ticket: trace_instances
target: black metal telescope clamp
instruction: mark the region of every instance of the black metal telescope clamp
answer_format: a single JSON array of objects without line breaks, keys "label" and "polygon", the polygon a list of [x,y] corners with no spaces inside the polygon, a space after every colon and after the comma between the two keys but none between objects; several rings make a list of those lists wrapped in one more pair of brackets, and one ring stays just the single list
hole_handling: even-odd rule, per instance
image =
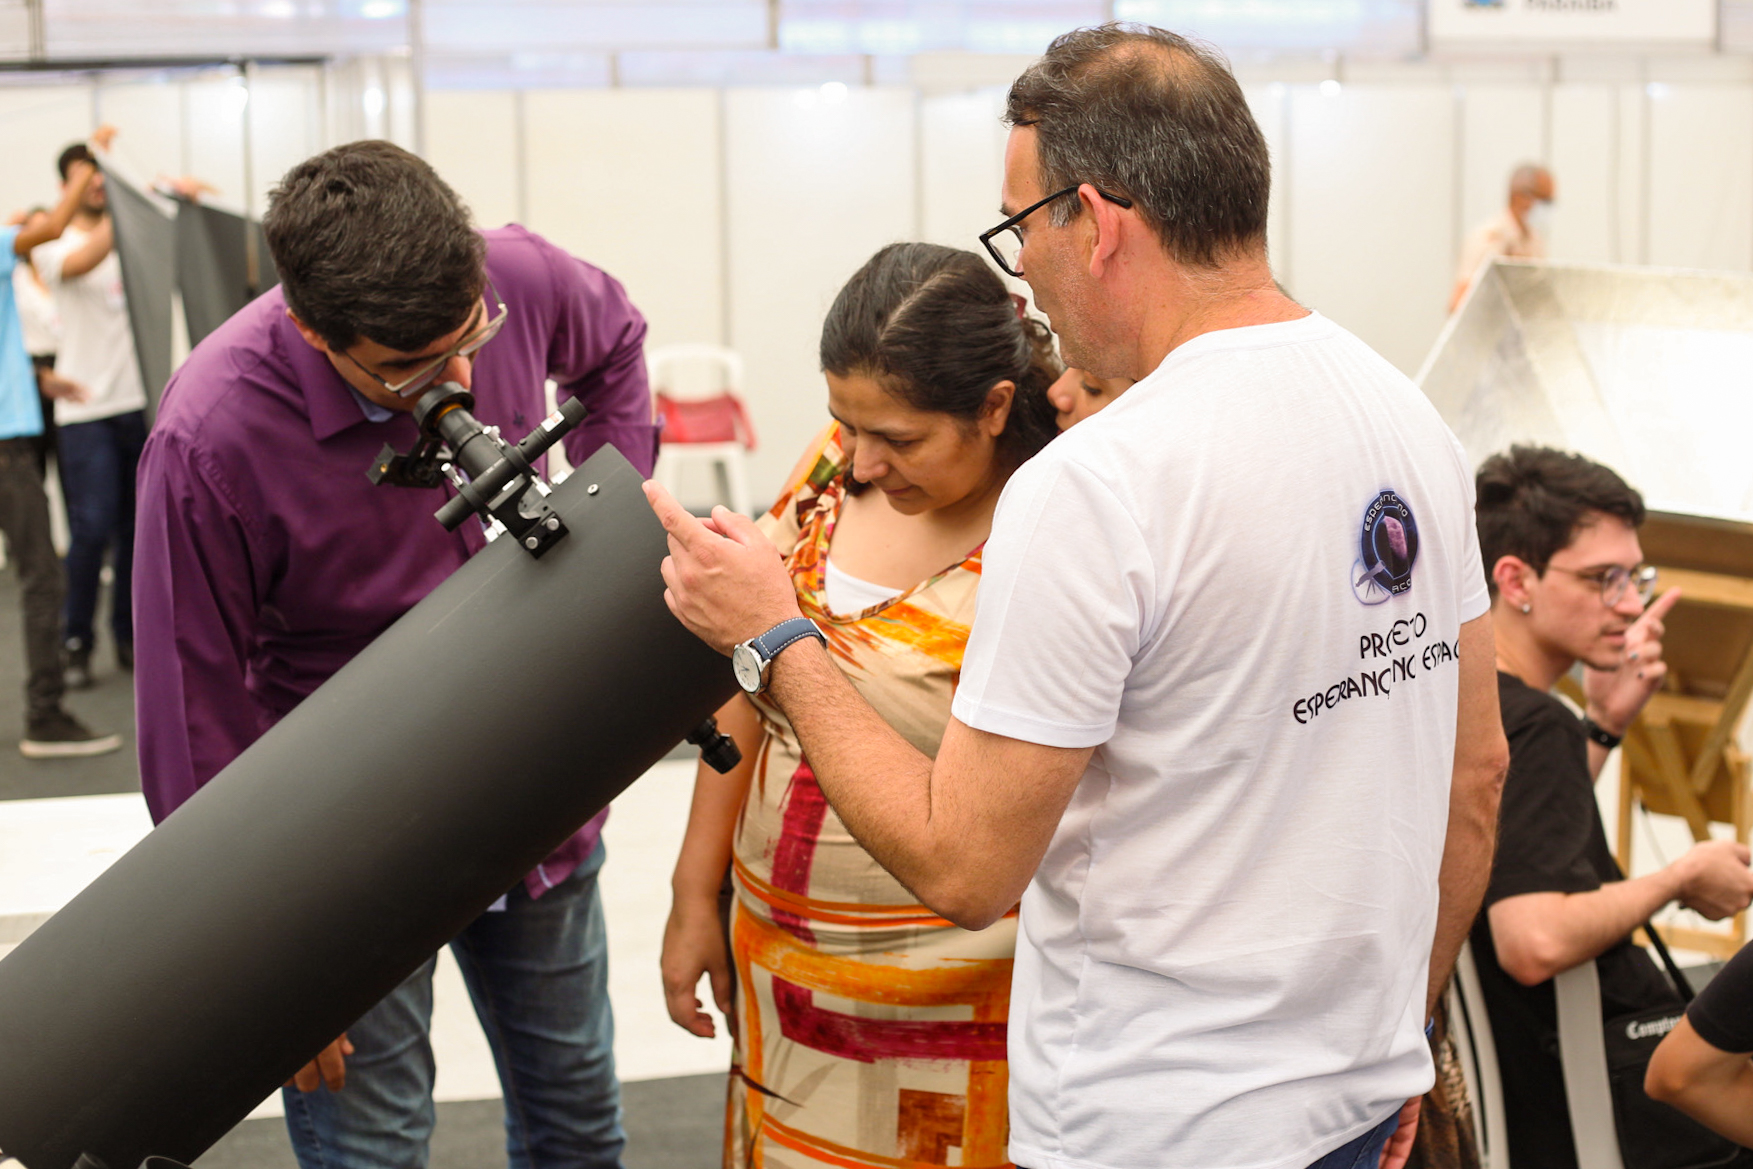
[{"label": "black metal telescope clamp", "polygon": [[459,526],[473,513],[494,533],[494,522],[537,560],[567,532],[563,520],[545,501],[551,490],[533,463],[588,413],[578,399],[568,399],[516,445],[507,444],[496,427],[485,427],[473,416],[474,397],[457,382],[445,382],[425,392],[412,411],[421,436],[413,449],[404,456],[386,444],[367,474],[375,484],[436,488],[448,478],[457,493],[434,514],[448,532]]},{"label": "black metal telescope clamp", "polygon": [[[575,398],[561,402],[558,409],[515,445],[506,444],[496,427],[485,427],[473,416],[474,396],[457,382],[445,382],[425,392],[412,411],[421,437],[406,455],[386,444],[367,473],[373,484],[428,488],[439,487],[448,479],[457,493],[434,513],[446,530],[452,532],[472,514],[479,516],[493,537],[495,521],[536,560],[569,532],[563,520],[545,501],[552,490],[532,464],[587,415],[586,407]],[[686,737],[689,744],[700,748],[703,760],[719,773],[728,773],[741,762],[742,755],[734,740],[719,731],[715,718],[709,718]]]}]

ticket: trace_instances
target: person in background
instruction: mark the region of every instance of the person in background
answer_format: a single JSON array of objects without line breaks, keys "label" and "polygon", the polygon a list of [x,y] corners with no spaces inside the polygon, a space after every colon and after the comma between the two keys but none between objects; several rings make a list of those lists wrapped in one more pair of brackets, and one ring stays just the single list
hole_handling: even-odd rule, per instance
[{"label": "person in background", "polygon": [[1049,388],[1047,395],[1057,414],[1057,427],[1064,430],[1108,406],[1134,383],[1131,379],[1123,377],[1099,377],[1074,367],[1067,367]]},{"label": "person in background", "polygon": [[[1470,935],[1501,1068],[1510,1157],[1517,1169],[1572,1169],[1576,1158],[1557,1047],[1554,976],[1590,960],[1597,963],[1604,1018],[1680,1002],[1657,968],[1631,940],[1632,931],[1672,901],[1717,920],[1746,908],[1753,898],[1747,846],[1727,839],[1697,843],[1670,865],[1652,874],[1623,880],[1608,845],[1593,787],[1606,758],[1667,674],[1662,655],[1663,618],[1680,597],[1676,588],[1645,608],[1654,576],[1646,573],[1636,530],[1644,518],[1643,499],[1612,470],[1579,456],[1538,447],[1517,447],[1486,460],[1477,471],[1477,523],[1493,604],[1498,691],[1511,760],[1501,805],[1498,845],[1484,904]],[[1583,663],[1586,715],[1580,719],[1550,691],[1578,660]]]},{"label": "person in background", "polygon": [[[453,379],[471,390],[480,421],[519,438],[543,420],[545,379],[588,407],[588,418],[563,440],[575,465],[608,442],[648,474],[658,448],[643,360],[644,320],[615,279],[518,226],[478,232],[461,200],[423,160],[385,141],[342,145],[292,167],[272,193],[263,228],[281,281],[200,343],[167,386],[141,465],[136,604],[140,615],[137,702],[142,790],[155,822],[164,819],[486,544],[477,522],[450,533],[433,520],[431,493],[371,484],[365,473],[386,442],[407,451],[417,435],[410,412],[428,386]],[[516,1169],[614,1169],[624,1149],[607,984],[607,945],[598,884],[605,813],[590,821],[451,943],[501,1074],[508,1158]],[[433,1125],[432,959],[301,1070],[283,1094],[289,1137],[303,1169],[423,1166]]]},{"label": "person in background", "polygon": [[1688,1007],[1685,1016],[1657,1047],[1646,1072],[1645,1087],[1650,1096],[1685,1112],[1699,1122],[1744,1147],[1753,1147],[1753,947],[1743,947],[1711,980]]},{"label": "person in background", "polygon": [[[39,442],[40,461],[46,476],[48,461],[56,452],[56,430],[52,403],[59,398],[81,403],[87,396],[83,388],[54,374],[55,356],[59,346],[61,327],[52,295],[29,257],[21,255],[13,273],[13,290],[23,331],[24,342],[38,378],[44,430]],[[38,206],[17,214],[12,221],[32,230],[40,230],[49,218],[49,209]]]},{"label": "person in background", "polygon": [[1547,169],[1536,164],[1523,164],[1512,171],[1506,207],[1490,220],[1476,228],[1466,239],[1459,259],[1455,283],[1448,308],[1451,313],[1459,307],[1481,265],[1490,257],[1540,259],[1547,255],[1545,235],[1556,192],[1553,177]]},{"label": "person in background", "polygon": [[[851,835],[931,911],[974,931],[1000,920],[1021,899],[1009,1045],[1012,1160],[1031,1169],[1330,1168],[1405,1161],[1420,1098],[1434,1080],[1424,1027],[1484,888],[1505,751],[1490,668],[1490,618],[1471,512],[1472,477],[1457,444],[1417,387],[1354,337],[1276,290],[1264,250],[1270,156],[1237,81],[1216,53],[1159,28],[1113,24],[1064,34],[1011,87],[1001,222],[983,236],[1002,270],[1027,280],[1072,366],[1138,380],[1119,401],[1064,433],[1010,477],[983,553],[978,607],[948,721],[934,759],[881,720],[812,635],[796,638],[800,601],[766,534],[725,509],[698,521],[653,482],[645,490],[671,538],[662,571],[672,612],[732,661],[741,684],[785,714],[824,794]],[[950,1120],[957,1101],[918,1100]]]},{"label": "person in background", "polygon": [[[697,1035],[714,1033],[694,994],[703,972],[739,1044],[731,1087],[724,1164],[845,1164],[844,1156],[938,1165],[953,1147],[966,1167],[1002,1164],[1008,1128],[1004,1087],[1006,1005],[1016,929],[1014,914],[975,934],[933,914],[853,840],[826,802],[784,713],[758,696],[734,698],[719,714],[720,726],[736,738],[745,762],[729,777],[702,767],[675,879],[661,967],[671,1018]],[[1011,473],[1055,435],[1045,392],[1060,370],[1045,325],[1019,316],[996,273],[974,253],[920,242],[882,248],[841,290],[823,324],[820,353],[834,423],[807,450],[785,492],[760,524],[784,557],[801,606],[826,636],[838,668],[884,717],[922,751],[933,754],[947,724],[994,506]],[[727,866],[734,893],[726,947],[717,905]],[[949,1003],[970,1005],[973,1020],[944,1017]],[[800,984],[790,970],[805,965],[812,975]],[[858,1003],[849,1011],[825,995]]]},{"label": "person in background", "polygon": [[120,749],[121,735],[95,733],[63,708],[64,683],[60,648],[63,571],[51,541],[48,503],[44,491],[40,441],[44,422],[37,377],[25,348],[22,324],[14,296],[14,271],[31,248],[54,239],[66,228],[97,176],[90,162],[71,166],[62,199],[53,211],[0,229],[0,408],[0,529],[18,573],[23,615],[26,676],[25,732],[19,748],[28,759],[96,755]]},{"label": "person in background", "polygon": [[[131,580],[133,562],[136,471],[146,435],[145,399],[102,174],[94,176],[67,231],[56,241],[34,250],[33,264],[53,294],[63,327],[55,373],[84,389],[83,400],[61,399],[56,405],[57,451],[70,535],[64,627],[67,683],[75,689],[93,685],[94,627],[106,554],[111,565],[110,623],[117,666],[132,670],[134,638]],[[64,149],[57,163],[64,185],[74,162],[96,162],[85,142]],[[106,126],[93,134],[92,144],[107,151],[115,130]]]}]

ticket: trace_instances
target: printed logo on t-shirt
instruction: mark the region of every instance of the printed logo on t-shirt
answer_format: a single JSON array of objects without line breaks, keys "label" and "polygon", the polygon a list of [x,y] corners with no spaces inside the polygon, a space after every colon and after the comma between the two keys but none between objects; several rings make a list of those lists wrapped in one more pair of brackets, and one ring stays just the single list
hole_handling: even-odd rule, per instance
[{"label": "printed logo on t-shirt", "polygon": [[1352,569],[1352,588],[1357,600],[1366,605],[1377,605],[1409,589],[1418,550],[1417,526],[1410,508],[1393,490],[1384,490],[1370,503],[1364,515],[1361,537],[1361,555]]}]

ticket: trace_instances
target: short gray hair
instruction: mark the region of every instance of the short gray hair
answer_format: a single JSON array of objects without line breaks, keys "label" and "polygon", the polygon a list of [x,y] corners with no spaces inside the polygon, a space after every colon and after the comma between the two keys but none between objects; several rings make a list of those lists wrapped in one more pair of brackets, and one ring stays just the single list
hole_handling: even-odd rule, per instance
[{"label": "short gray hair", "polygon": [[[1264,245],[1270,185],[1270,160],[1265,140],[1228,65],[1215,50],[1174,33],[1147,25],[1110,23],[1065,33],[1010,87],[1005,118],[1010,125],[1035,127],[1043,194],[1086,181],[1107,193],[1128,197],[1176,261],[1213,268],[1229,257]],[[1052,222],[1063,225],[1078,215],[1080,203],[1066,198],[1051,206]]]}]

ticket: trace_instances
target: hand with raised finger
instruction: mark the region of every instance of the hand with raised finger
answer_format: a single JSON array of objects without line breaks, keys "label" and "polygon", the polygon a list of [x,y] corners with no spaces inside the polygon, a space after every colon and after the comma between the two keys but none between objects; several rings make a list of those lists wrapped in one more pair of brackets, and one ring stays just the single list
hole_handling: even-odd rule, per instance
[{"label": "hand with raised finger", "polygon": [[1670,587],[1626,631],[1625,647],[1619,667],[1610,670],[1584,669],[1584,693],[1590,718],[1612,734],[1622,735],[1653,694],[1661,687],[1668,668],[1662,657],[1662,638],[1665,631],[1664,618],[1680,599],[1680,589]]},{"label": "hand with raised finger", "polygon": [[722,653],[786,620],[800,615],[795,589],[783,561],[772,544],[751,520],[721,506],[704,522],[685,511],[659,483],[647,482],[644,487],[649,503],[667,532],[670,554],[661,565],[666,604],[690,631]]}]

